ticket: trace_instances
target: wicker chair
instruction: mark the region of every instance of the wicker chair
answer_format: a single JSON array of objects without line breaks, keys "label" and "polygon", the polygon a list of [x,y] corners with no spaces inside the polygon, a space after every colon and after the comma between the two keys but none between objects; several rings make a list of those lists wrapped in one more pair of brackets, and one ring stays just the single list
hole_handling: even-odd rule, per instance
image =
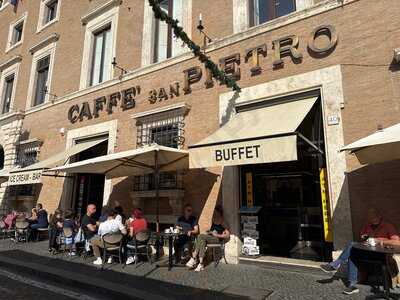
[{"label": "wicker chair", "polygon": [[[107,254],[112,257],[118,257],[120,265],[121,263],[122,265],[122,249],[123,251],[122,245],[123,235],[120,233],[109,233],[102,236],[102,241],[104,246],[103,249],[103,253],[102,268],[103,270],[104,266],[107,256]],[[115,252],[119,252],[116,255]]]},{"label": "wicker chair", "polygon": [[27,243],[29,239],[29,224],[28,222],[24,220],[24,221],[17,220],[16,224],[15,225],[15,241],[16,243],[21,242],[25,242]]},{"label": "wicker chair", "polygon": [[[137,233],[135,237],[131,242],[126,245],[126,250],[127,256],[130,255],[137,256],[141,255],[146,256],[148,261],[152,264],[152,260],[151,256],[152,250],[151,246],[150,239],[151,236],[150,231],[149,232],[148,230]],[[137,258],[135,261],[135,269],[137,266]],[[123,267],[127,266],[126,265],[126,260],[125,263]]]},{"label": "wicker chair", "polygon": [[12,226],[12,228],[7,228],[5,223],[4,221],[0,221],[0,238],[5,239],[16,236],[15,235],[15,225]]},{"label": "wicker chair", "polygon": [[74,241],[72,240],[72,243],[68,243],[67,245],[67,240],[71,239],[73,239],[73,230],[70,228],[63,228],[63,230],[61,242],[60,247],[62,250],[64,254],[71,254],[71,253],[73,249],[73,245]]}]

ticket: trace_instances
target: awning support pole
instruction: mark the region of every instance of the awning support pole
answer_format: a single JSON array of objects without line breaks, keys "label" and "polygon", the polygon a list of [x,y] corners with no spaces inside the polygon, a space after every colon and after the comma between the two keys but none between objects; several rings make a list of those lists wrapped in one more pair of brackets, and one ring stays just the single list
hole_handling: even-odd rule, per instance
[{"label": "awning support pole", "polygon": [[155,158],[154,165],[154,174],[155,186],[155,190],[156,196],[155,194],[156,202],[156,232],[158,233],[160,232],[159,215],[159,170],[158,155],[158,151],[155,151],[155,153],[154,160]]},{"label": "awning support pole", "polygon": [[297,132],[297,135],[304,141],[313,148],[319,152],[319,153],[324,154],[324,153],[321,149],[311,142],[311,141],[301,134],[302,133]]}]

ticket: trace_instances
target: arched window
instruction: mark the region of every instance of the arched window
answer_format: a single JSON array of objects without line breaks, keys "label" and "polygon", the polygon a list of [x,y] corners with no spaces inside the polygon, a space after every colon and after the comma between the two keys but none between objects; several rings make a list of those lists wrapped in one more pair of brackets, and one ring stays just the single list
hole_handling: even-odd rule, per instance
[{"label": "arched window", "polygon": [[4,162],[5,158],[4,151],[3,147],[0,144],[0,170],[4,168]]}]

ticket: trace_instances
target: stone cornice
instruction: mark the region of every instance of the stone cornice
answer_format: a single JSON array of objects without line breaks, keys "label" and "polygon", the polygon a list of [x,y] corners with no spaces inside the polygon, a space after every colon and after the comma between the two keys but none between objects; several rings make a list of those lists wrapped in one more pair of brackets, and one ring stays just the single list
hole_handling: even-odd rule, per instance
[{"label": "stone cornice", "polygon": [[94,9],[87,14],[81,17],[81,21],[83,25],[85,25],[92,19],[100,15],[109,9],[114,6],[120,5],[123,2],[120,0],[111,0]]},{"label": "stone cornice", "polygon": [[20,62],[22,60],[22,56],[21,55],[17,55],[0,64],[0,72],[15,64],[16,63]]},{"label": "stone cornice", "polygon": [[56,33],[53,33],[53,34],[49,36],[40,42],[36,44],[29,49],[30,54],[34,54],[37,51],[46,46],[59,40],[60,35]]},{"label": "stone cornice", "polygon": [[15,111],[2,115],[0,115],[0,126],[5,125],[5,124],[13,122],[13,121],[23,119],[25,115],[24,112],[20,111],[14,112]]}]

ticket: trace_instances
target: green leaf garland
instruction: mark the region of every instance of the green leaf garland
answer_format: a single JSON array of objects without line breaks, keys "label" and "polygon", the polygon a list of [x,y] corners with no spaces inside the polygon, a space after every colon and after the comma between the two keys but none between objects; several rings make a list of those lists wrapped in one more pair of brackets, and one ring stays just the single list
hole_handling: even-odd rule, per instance
[{"label": "green leaf garland", "polygon": [[161,9],[158,0],[149,0],[149,3],[154,13],[154,17],[170,25],[176,37],[180,38],[188,47],[194,54],[205,66],[205,67],[211,71],[212,76],[222,84],[224,84],[236,92],[240,92],[242,90],[238,85],[235,80],[227,76],[225,72],[221,71],[215,63],[206,55],[202,52],[200,47],[191,40],[181,26],[178,25],[179,21],[171,17],[163,11]]}]

